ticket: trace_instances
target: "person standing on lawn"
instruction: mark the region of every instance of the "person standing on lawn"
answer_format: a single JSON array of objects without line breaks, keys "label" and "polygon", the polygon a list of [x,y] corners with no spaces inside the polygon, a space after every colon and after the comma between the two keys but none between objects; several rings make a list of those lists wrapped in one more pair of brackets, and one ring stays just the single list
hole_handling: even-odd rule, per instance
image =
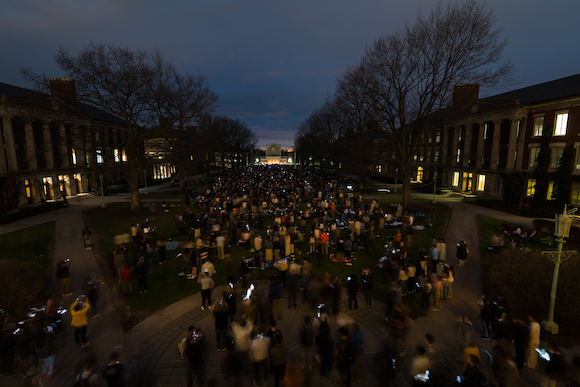
[{"label": "person standing on lawn", "polygon": [[213,288],[215,284],[208,270],[204,270],[201,275],[198,279],[197,282],[201,284],[201,289],[202,303],[201,310],[204,310],[207,302],[208,309],[212,305],[211,298],[211,293]]}]

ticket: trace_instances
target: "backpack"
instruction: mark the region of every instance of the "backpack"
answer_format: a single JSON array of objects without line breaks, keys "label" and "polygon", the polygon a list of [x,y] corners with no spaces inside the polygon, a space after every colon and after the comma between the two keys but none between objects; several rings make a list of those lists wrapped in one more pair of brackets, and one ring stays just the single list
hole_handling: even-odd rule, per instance
[{"label": "backpack", "polygon": [[301,339],[302,345],[306,347],[310,347],[313,346],[314,342],[314,334],[312,326],[308,325],[303,325],[301,335]]}]

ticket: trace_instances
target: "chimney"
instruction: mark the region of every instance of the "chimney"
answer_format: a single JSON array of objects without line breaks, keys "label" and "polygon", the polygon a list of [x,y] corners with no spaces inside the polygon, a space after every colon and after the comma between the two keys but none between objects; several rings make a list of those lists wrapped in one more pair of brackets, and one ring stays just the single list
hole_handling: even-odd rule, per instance
[{"label": "chimney", "polygon": [[72,102],[76,102],[77,100],[75,84],[74,80],[70,78],[49,78],[50,85],[51,95],[56,96],[65,100]]},{"label": "chimney", "polygon": [[465,84],[459,83],[454,85],[452,105],[456,105],[461,103],[470,101],[478,99],[479,90],[480,84]]}]

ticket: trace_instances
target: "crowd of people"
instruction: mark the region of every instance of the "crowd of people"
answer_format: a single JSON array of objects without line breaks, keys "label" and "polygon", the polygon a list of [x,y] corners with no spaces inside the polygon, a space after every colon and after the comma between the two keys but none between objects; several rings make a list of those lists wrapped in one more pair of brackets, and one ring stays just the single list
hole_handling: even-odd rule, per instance
[{"label": "crowd of people", "polygon": [[[120,243],[110,258],[111,270],[123,295],[132,295],[135,278],[139,293],[146,297],[149,274],[167,262],[167,241],[162,234],[178,233],[173,238],[180,241],[184,277],[201,284],[201,309],[214,315],[216,351],[225,352],[224,371],[231,386],[238,386],[242,377],[249,376],[254,385],[265,385],[271,377],[276,385],[291,386],[304,372],[289,363],[288,337],[298,336],[300,341],[300,368],[316,373],[321,382],[347,386],[361,378],[361,357],[364,350],[363,332],[356,322],[347,326],[338,324],[337,319],[343,300],[350,310],[359,308],[359,293],[363,294],[362,307],[369,309],[373,303],[373,290],[379,280],[384,286],[384,323],[393,344],[393,360],[405,355],[409,316],[440,311],[445,301],[453,300],[456,271],[468,264],[470,252],[466,241],[457,242],[454,268],[444,237],[435,239],[430,246],[413,246],[413,234],[424,226],[417,225],[415,212],[403,213],[399,204],[385,212],[375,200],[366,200],[347,189],[345,180],[317,171],[276,167],[255,167],[233,175],[213,179],[190,198],[191,204],[177,211],[162,203],[162,212],[174,212],[175,230],[159,230],[146,219],[130,228],[130,243]],[[506,304],[500,298],[482,301],[480,318],[482,339],[494,339],[493,379],[500,386],[512,386],[522,367],[534,368],[538,365],[539,325],[532,317],[510,318]],[[464,386],[482,386],[486,378],[477,366],[481,358],[474,336],[479,329],[466,314],[457,318],[454,327]],[[99,281],[93,276],[86,281],[86,288],[70,307],[75,345],[83,348],[89,344],[88,319],[98,315],[97,308]],[[205,362],[210,345],[207,333],[193,325],[179,344],[181,358],[189,361],[188,386],[205,383]],[[416,346],[410,372],[415,386],[435,379],[446,370],[438,359],[434,335],[427,334],[423,343]],[[355,250],[370,255],[377,249],[384,250],[384,255],[375,265],[341,279],[330,271],[317,275],[314,269],[325,259],[349,264],[356,260]],[[50,378],[54,365],[54,333],[44,329],[31,336],[35,355],[42,361],[42,373]],[[97,375],[95,358],[85,359],[79,378],[95,385],[112,374],[121,381],[124,369],[114,352],[104,374]],[[277,326],[284,310],[297,308],[299,303],[309,305],[310,311],[285,339]],[[69,296],[69,261],[58,264],[57,274],[63,296]],[[223,261],[227,284],[222,292],[215,294],[214,262]],[[397,231],[385,246],[376,246],[377,230],[393,226]],[[86,249],[92,248],[92,231],[84,227],[82,234]],[[553,381],[564,371],[553,362],[549,374]],[[232,247],[243,247],[244,259],[236,259],[232,253]],[[54,301],[46,306],[47,318],[55,318]],[[548,355],[558,360],[559,350],[554,345]],[[259,273],[266,268],[275,268],[267,279]]]}]

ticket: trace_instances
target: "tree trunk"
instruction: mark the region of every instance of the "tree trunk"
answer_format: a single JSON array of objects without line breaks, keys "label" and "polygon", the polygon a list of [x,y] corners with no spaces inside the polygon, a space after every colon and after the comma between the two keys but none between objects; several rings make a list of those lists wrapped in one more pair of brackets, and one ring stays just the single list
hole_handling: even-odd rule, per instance
[{"label": "tree trunk", "polygon": [[128,150],[128,161],[129,173],[128,182],[130,194],[131,202],[131,210],[138,210],[142,209],[142,205],[140,199],[138,179],[139,177],[139,170],[137,162],[135,159],[136,154],[135,151],[135,146],[129,145]]},{"label": "tree trunk", "polygon": [[402,199],[403,209],[405,210],[409,209],[411,205],[411,182],[409,176],[403,176],[402,181],[402,187],[403,201]]}]

